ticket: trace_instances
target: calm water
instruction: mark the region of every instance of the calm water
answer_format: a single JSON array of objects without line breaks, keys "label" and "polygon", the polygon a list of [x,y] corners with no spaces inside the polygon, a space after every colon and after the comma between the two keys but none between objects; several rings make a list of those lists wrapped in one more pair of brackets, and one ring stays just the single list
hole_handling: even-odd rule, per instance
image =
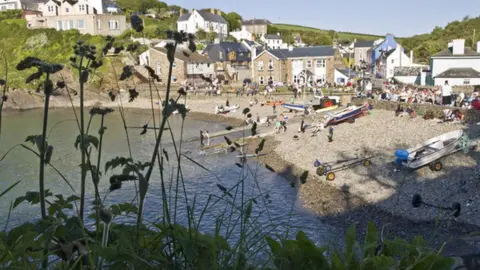
[{"label": "calm water", "polygon": [[[236,153],[199,156],[199,141],[183,144],[182,151],[212,172],[207,172],[185,159],[182,165],[188,203],[191,208],[194,197],[196,198],[195,212],[198,216],[205,205],[209,195],[221,196],[222,192],[217,188],[218,183],[230,189],[245,176],[245,193],[247,198],[256,198],[258,204],[254,205],[252,217],[256,220],[256,226],[275,234],[295,233],[299,229],[303,230],[318,244],[328,244],[332,238],[337,238],[338,232],[324,224],[316,217],[309,213],[300,206],[295,190],[282,178],[267,170],[256,161],[249,161],[249,170],[242,170],[234,164],[237,162]],[[71,183],[76,191],[80,193],[80,152],[74,148],[74,142],[79,132],[71,109],[57,109],[50,112],[48,135],[49,143],[55,147],[51,163],[61,171]],[[26,191],[38,191],[38,158],[22,148],[16,148],[0,165],[0,192],[16,181],[21,180],[20,184],[0,199],[0,224],[3,228],[6,221],[9,205],[16,197],[24,195]],[[22,143],[28,135],[41,134],[42,112],[37,110],[18,113],[10,113],[4,116],[3,134],[0,139],[0,156],[13,146]],[[105,124],[107,129],[105,134],[102,170],[106,161],[117,156],[128,156],[129,154],[122,122],[119,114],[116,112],[107,116]],[[152,178],[145,205],[145,218],[151,222],[162,217],[160,174],[156,168]],[[146,135],[140,136],[140,129],[131,129],[129,133],[134,160],[149,161],[154,143],[154,134],[151,129]],[[24,203],[15,209],[11,216],[9,228],[27,221],[33,221],[39,217],[39,205],[31,205]],[[46,187],[54,194],[61,194],[65,197],[75,194],[52,169],[46,166]],[[187,139],[197,137],[199,128],[207,129],[212,133],[216,131],[224,130],[225,126],[215,123],[186,120],[183,137]],[[221,202],[208,208],[207,212],[202,221],[201,230],[207,233],[213,231],[216,219],[225,208],[226,202]],[[106,205],[131,201],[134,196],[134,185],[130,183],[108,195]],[[149,110],[126,110],[127,126],[141,126],[150,121]],[[186,204],[183,190],[179,190],[178,222],[185,225]],[[169,119],[176,138],[180,137],[181,120],[177,115]],[[100,192],[102,196],[108,189],[111,172],[101,177]],[[163,145],[167,150],[171,159],[175,157],[170,136],[164,136]],[[87,187],[88,201],[92,202],[93,187],[88,177]],[[99,118],[92,122],[91,133],[97,137]],[[175,193],[176,182],[168,182],[170,194]],[[172,161],[165,175],[175,171],[176,163]],[[133,218],[124,218],[115,222],[134,222]],[[269,226],[273,219],[276,227]],[[218,138],[214,143],[224,139]],[[35,149],[33,145],[25,143]]]}]

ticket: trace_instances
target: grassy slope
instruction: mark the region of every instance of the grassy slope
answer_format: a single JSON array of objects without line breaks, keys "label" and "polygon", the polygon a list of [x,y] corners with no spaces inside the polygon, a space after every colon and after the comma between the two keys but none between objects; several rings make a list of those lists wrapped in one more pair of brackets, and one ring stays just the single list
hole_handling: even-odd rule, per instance
[{"label": "grassy slope", "polygon": [[[280,30],[290,31],[295,32],[295,31],[304,32],[304,31],[313,32],[324,34],[328,34],[329,32],[328,30],[324,30],[316,28],[296,25],[284,24],[273,24],[273,26]],[[382,36],[367,34],[356,33],[344,32],[336,32],[336,37],[341,40],[345,40],[344,41],[348,40],[350,41],[354,39],[369,40],[374,40],[382,37]]]}]

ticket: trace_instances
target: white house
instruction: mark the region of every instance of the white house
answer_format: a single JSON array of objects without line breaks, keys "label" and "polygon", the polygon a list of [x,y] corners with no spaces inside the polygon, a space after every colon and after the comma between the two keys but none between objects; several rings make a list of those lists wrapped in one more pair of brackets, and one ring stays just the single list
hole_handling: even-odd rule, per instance
[{"label": "white house", "polygon": [[288,44],[284,44],[280,35],[280,33],[276,33],[278,34],[270,34],[262,35],[261,40],[261,41],[267,45],[268,49],[284,49],[288,48]]},{"label": "white house", "polygon": [[391,50],[385,54],[386,58],[385,62],[386,70],[386,79],[390,79],[394,77],[394,73],[395,67],[410,66],[412,66],[413,51],[410,52],[410,57],[405,54],[404,49],[399,43],[396,48]]},{"label": "white house", "polygon": [[195,33],[200,29],[206,32],[213,32],[217,33],[217,36],[221,38],[226,38],[228,35],[228,24],[226,20],[221,16],[221,12],[211,9],[211,12],[204,11],[200,11],[192,9],[191,13],[181,14],[177,22],[177,29],[182,30],[188,33]]},{"label": "white house", "polygon": [[239,41],[241,40],[245,40],[252,41],[254,40],[253,35],[253,34],[247,31],[245,26],[242,26],[241,30],[237,31],[231,32],[229,34]]},{"label": "white house", "polygon": [[434,80],[434,85],[443,85],[446,79],[448,80],[450,85],[480,85],[480,40],[477,44],[477,51],[465,46],[465,39],[457,39],[450,42],[448,48],[436,54],[431,57],[431,75]]},{"label": "white house", "polygon": [[28,10],[36,10],[41,11],[42,6],[45,1],[43,0],[0,0],[0,11],[9,10],[21,10],[19,9]]}]

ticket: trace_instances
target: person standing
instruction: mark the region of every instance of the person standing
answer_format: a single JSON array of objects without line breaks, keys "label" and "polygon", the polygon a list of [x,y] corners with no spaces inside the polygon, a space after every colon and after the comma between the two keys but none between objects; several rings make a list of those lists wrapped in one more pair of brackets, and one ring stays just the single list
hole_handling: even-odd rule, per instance
[{"label": "person standing", "polygon": [[274,100],[273,107],[273,112],[275,115],[276,111],[276,104]]},{"label": "person standing", "polygon": [[204,146],[204,137],[203,132],[204,131],[200,130],[200,140],[201,146]]},{"label": "person standing", "polygon": [[442,99],[442,105],[448,106],[451,105],[451,101],[452,101],[451,97],[452,93],[452,89],[448,82],[448,80],[446,80],[444,85],[443,85],[441,89]]}]

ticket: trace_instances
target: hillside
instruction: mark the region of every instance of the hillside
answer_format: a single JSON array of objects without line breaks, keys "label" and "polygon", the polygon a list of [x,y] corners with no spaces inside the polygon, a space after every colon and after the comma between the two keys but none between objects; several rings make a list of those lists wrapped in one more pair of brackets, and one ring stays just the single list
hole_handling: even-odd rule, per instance
[{"label": "hillside", "polygon": [[445,28],[437,27],[430,33],[399,39],[400,43],[408,50],[413,50],[416,61],[420,61],[427,62],[430,56],[446,48],[448,44],[451,40],[460,38],[465,40],[465,47],[475,47],[476,41],[480,41],[480,15],[479,17],[473,18],[465,17],[463,20],[450,22]]},{"label": "hillside", "polygon": [[324,30],[316,28],[304,26],[287,24],[273,24],[272,26],[277,29],[281,32],[297,32],[295,33],[302,32],[313,32],[322,34],[326,34],[330,36],[335,38],[342,43],[347,42],[353,41],[354,39],[361,40],[374,40],[382,37],[377,35],[376,35],[346,32],[337,32],[333,30]]}]

